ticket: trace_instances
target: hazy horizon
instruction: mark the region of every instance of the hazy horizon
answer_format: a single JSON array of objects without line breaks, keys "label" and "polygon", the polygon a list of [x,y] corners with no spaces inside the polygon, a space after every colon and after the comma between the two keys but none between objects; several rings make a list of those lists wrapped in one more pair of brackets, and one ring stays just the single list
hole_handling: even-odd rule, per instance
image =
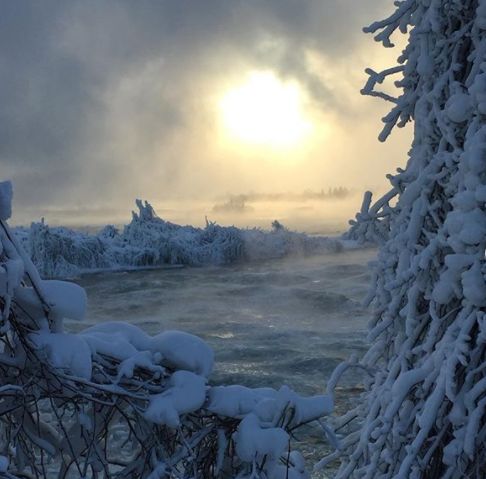
[{"label": "hazy horizon", "polygon": [[[248,202],[243,209],[217,208],[233,197],[233,195],[204,200],[180,199],[162,202],[148,201],[154,208],[158,216],[164,220],[183,225],[204,226],[206,219],[222,225],[234,225],[240,227],[257,227],[269,229],[272,221],[277,220],[290,229],[310,233],[330,234],[344,231],[347,227],[349,219],[353,218],[361,203],[362,197],[361,192],[350,190],[345,197],[320,199],[300,197],[301,193],[291,193],[276,200],[266,199],[264,193],[260,193],[264,198]],[[131,211],[138,211],[134,199],[127,210],[98,208],[64,208],[60,207],[42,208],[24,208],[24,219],[13,210],[12,225],[25,226],[43,219],[49,226],[86,227],[98,227],[110,224],[121,226],[131,221]]]},{"label": "hazy horizon", "polygon": [[[319,223],[345,224],[360,206],[363,191],[383,192],[386,187],[385,175],[405,163],[411,131],[396,131],[385,145],[377,142],[382,117],[388,110],[386,103],[359,95],[366,79],[365,67],[379,68],[393,64],[401,48],[385,51],[360,29],[392,8],[383,0],[325,0],[249,2],[213,0],[201,2],[106,1],[50,0],[41,3],[33,1],[5,3],[0,21],[0,86],[3,102],[0,118],[0,162],[3,178],[14,181],[14,224],[26,224],[44,217],[49,224],[104,224],[129,220],[135,198],[147,199],[163,217],[173,222],[203,224],[205,217],[231,224],[262,226],[271,216],[290,223],[290,227],[313,231]],[[344,202],[308,204],[256,208],[243,214],[223,215],[211,209],[220,197],[257,192],[269,194],[317,190],[342,185],[356,194]]]}]

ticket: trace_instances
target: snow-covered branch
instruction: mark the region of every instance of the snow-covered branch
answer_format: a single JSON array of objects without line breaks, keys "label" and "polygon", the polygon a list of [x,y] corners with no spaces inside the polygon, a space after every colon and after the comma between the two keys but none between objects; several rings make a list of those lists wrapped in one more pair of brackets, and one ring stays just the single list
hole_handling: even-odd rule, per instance
[{"label": "snow-covered branch", "polygon": [[[151,337],[135,326],[124,323],[102,323],[75,334],[64,332],[63,319],[83,320],[87,301],[85,290],[73,283],[55,280],[42,280],[5,221],[10,216],[11,184],[0,184],[0,476],[9,479],[32,478],[153,479],[190,477],[196,479],[232,477],[244,478],[307,479],[302,455],[291,447],[293,431],[302,425],[329,415],[333,409],[333,398],[329,395],[302,397],[287,387],[250,389],[243,386],[213,386],[209,381],[213,365],[213,351],[200,338],[180,331],[164,331]],[[154,211],[146,205],[135,220],[150,223],[154,218]]]},{"label": "snow-covered branch", "polygon": [[349,414],[348,433],[342,440],[342,463],[337,478],[482,478],[486,470],[486,367],[486,321],[486,62],[486,0],[408,0],[396,3],[397,11],[385,21],[374,23],[368,30],[387,46],[391,45],[390,36],[397,30],[410,33],[408,44],[398,60],[399,65],[372,76],[364,93],[370,94],[384,76],[403,71],[403,77],[396,85],[403,90],[385,123],[381,139],[385,139],[397,122],[399,126],[410,119],[414,120],[414,139],[406,168],[390,178],[392,190],[372,206],[369,193],[350,231],[350,235],[363,240],[377,239],[381,245],[376,265],[370,299],[374,312],[370,332],[371,347],[363,361],[363,366],[377,369],[372,378],[366,381],[367,391],[361,404]]}]

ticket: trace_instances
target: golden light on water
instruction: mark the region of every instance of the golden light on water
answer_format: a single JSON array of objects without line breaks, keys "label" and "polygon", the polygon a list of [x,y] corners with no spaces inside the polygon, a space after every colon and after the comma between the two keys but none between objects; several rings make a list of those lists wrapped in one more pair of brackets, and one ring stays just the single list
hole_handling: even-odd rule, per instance
[{"label": "golden light on water", "polygon": [[241,84],[232,88],[224,94],[219,104],[222,122],[226,133],[231,139],[253,146],[259,146],[280,149],[290,149],[300,146],[312,132],[312,123],[305,117],[301,90],[295,82],[283,82],[270,72],[260,72],[256,71],[249,74],[246,80]]}]

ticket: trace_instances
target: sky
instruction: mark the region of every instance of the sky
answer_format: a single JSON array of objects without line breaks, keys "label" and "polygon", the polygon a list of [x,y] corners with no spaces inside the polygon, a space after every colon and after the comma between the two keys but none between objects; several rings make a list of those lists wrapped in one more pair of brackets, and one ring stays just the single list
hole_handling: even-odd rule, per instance
[{"label": "sky", "polygon": [[[14,222],[26,223],[44,216],[50,224],[114,223],[128,219],[135,197],[150,200],[161,216],[174,221],[200,223],[208,215],[224,222],[256,224],[275,215],[305,229],[306,225],[293,221],[300,216],[313,217],[316,222],[342,221],[358,208],[363,190],[384,191],[386,175],[405,163],[411,131],[397,131],[385,145],[377,142],[381,118],[390,107],[379,100],[359,95],[366,78],[364,68],[392,66],[400,50],[386,50],[362,32],[362,27],[389,14],[394,9],[390,0],[199,0],[10,1],[0,0],[0,165],[3,178],[14,182]],[[265,214],[254,205],[243,219],[236,213],[220,219],[211,206],[232,194],[316,191],[342,185],[356,193],[344,208],[337,204],[269,205]]]}]

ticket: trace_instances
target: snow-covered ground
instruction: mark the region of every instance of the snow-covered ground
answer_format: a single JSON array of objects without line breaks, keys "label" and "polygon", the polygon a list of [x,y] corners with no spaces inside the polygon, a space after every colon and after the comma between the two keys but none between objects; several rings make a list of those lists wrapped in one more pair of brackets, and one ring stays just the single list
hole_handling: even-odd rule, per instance
[{"label": "snow-covered ground", "polygon": [[227,227],[208,222],[205,228],[177,225],[160,219],[149,204],[137,200],[138,213],[133,213],[132,221],[120,230],[109,224],[94,235],[62,227],[50,227],[42,222],[33,224],[28,228],[16,227],[15,232],[43,277],[47,278],[62,277],[72,277],[86,272],[157,267],[164,265],[220,265],[246,261],[259,261],[296,255],[308,255],[326,252],[337,252],[343,249],[343,241],[321,236],[313,236],[290,231],[277,224],[269,232],[258,228],[242,229],[232,226]]}]

